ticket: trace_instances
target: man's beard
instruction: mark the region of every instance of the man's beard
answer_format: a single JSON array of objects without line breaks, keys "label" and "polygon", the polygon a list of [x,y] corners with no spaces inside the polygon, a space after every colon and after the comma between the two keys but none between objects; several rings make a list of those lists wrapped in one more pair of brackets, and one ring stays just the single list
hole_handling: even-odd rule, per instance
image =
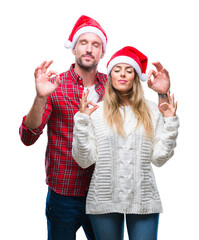
[{"label": "man's beard", "polygon": [[[95,60],[91,65],[87,65],[83,63],[82,59],[82,55],[80,58],[76,58],[76,62],[79,66],[81,68],[87,71],[91,71],[96,68],[96,67],[98,64]],[[94,57],[92,55],[89,56]],[[88,54],[87,54],[85,55],[90,55]]]}]

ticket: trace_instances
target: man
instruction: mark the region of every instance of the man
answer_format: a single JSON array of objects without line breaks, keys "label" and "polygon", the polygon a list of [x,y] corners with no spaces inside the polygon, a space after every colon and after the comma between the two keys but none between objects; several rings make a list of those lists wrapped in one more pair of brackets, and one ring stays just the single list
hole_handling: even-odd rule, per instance
[{"label": "man", "polygon": [[[23,119],[20,129],[20,134],[22,142],[26,145],[31,145],[39,138],[46,124],[48,128],[48,142],[46,152],[45,164],[46,168],[46,182],[49,187],[46,203],[46,211],[48,230],[48,239],[51,240],[65,239],[69,240],[76,239],[76,232],[82,226],[88,239],[91,240],[95,239],[93,231],[89,219],[85,213],[85,205],[86,195],[93,170],[93,166],[87,169],[80,168],[72,158],[73,118],[74,114],[79,110],[79,100],[82,96],[83,91],[89,89],[89,94],[88,99],[95,103],[101,100],[104,94],[104,89],[107,78],[105,74],[97,72],[97,67],[100,60],[104,55],[106,49],[107,37],[104,31],[97,21],[86,16],[81,16],[76,23],[65,46],[72,48],[72,52],[75,56],[75,64],[72,64],[69,70],[59,75],[56,71],[47,71],[52,62],[43,62],[40,66],[35,69],[36,96],[30,111]],[[170,83],[168,74],[163,68],[160,63],[156,63],[157,72],[150,70],[148,84],[158,92],[163,93],[167,93]],[[153,74],[154,82],[150,81]],[[168,99],[164,96],[164,101]],[[51,78],[52,74],[56,76]],[[160,85],[164,87],[160,89]]]}]

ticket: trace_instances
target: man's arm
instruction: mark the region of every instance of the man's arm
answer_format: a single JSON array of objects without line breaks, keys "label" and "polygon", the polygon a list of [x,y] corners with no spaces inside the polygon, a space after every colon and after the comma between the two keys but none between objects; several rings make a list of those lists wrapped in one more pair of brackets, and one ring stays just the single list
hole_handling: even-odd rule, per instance
[{"label": "man's arm", "polygon": [[[153,89],[154,91],[158,93],[159,99],[159,105],[165,102],[169,102],[168,95],[167,97],[167,92],[169,92],[170,86],[170,79],[168,71],[164,68],[160,62],[153,62],[155,63],[151,63],[156,67],[156,71],[152,69],[149,71],[148,76],[148,80],[147,85],[148,83],[149,88]],[[153,76],[154,77],[153,82],[151,78],[151,77]]]}]

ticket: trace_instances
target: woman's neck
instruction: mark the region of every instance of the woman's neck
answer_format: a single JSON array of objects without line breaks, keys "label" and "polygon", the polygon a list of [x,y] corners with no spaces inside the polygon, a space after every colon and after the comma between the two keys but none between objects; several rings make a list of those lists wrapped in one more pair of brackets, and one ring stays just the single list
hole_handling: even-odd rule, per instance
[{"label": "woman's neck", "polygon": [[130,102],[128,94],[123,94],[118,92],[118,95],[121,101],[121,104],[119,105],[124,106],[129,106],[130,104]]}]

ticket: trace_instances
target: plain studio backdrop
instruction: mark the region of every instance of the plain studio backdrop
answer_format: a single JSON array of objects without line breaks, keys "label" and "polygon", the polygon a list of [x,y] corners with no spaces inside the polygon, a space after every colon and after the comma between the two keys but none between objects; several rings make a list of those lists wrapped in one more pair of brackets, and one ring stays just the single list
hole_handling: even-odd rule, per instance
[{"label": "plain studio backdrop", "polygon": [[[160,215],[159,240],[199,239],[198,225],[199,203],[198,186],[199,156],[198,151],[199,147],[198,108],[199,79],[198,68],[199,44],[198,25],[199,20],[197,1],[170,0],[164,1],[159,0],[115,1],[88,1],[36,0],[32,1],[18,0],[19,1],[9,0],[0,3],[1,39],[0,37],[1,81],[0,107],[1,113],[1,142],[0,147],[1,151],[0,166],[0,239],[5,240],[17,239],[24,240],[43,240],[47,238],[47,231],[45,213],[45,202],[47,190],[45,179],[44,157],[47,140],[45,129],[39,140],[32,146],[28,147],[24,146],[20,140],[18,132],[23,116],[28,113],[35,96],[34,69],[44,60],[55,60],[50,69],[55,70],[60,73],[66,71],[74,61],[71,51],[64,48],[64,43],[67,39],[77,19],[82,15],[87,15],[97,20],[105,30],[108,36],[108,42],[106,55],[99,65],[99,71],[106,72],[106,64],[111,55],[117,50],[127,45],[132,45],[147,55],[149,59],[148,71],[153,67],[151,62],[159,60],[170,73],[171,81],[171,92],[175,92],[175,97],[178,102],[178,113],[181,123],[175,154],[163,168],[153,168],[164,209],[164,213]],[[146,83],[143,83],[146,98],[158,103],[157,94],[148,88]],[[82,240],[86,239],[82,229],[77,232],[77,239]],[[128,239],[126,232],[124,239]]]}]

